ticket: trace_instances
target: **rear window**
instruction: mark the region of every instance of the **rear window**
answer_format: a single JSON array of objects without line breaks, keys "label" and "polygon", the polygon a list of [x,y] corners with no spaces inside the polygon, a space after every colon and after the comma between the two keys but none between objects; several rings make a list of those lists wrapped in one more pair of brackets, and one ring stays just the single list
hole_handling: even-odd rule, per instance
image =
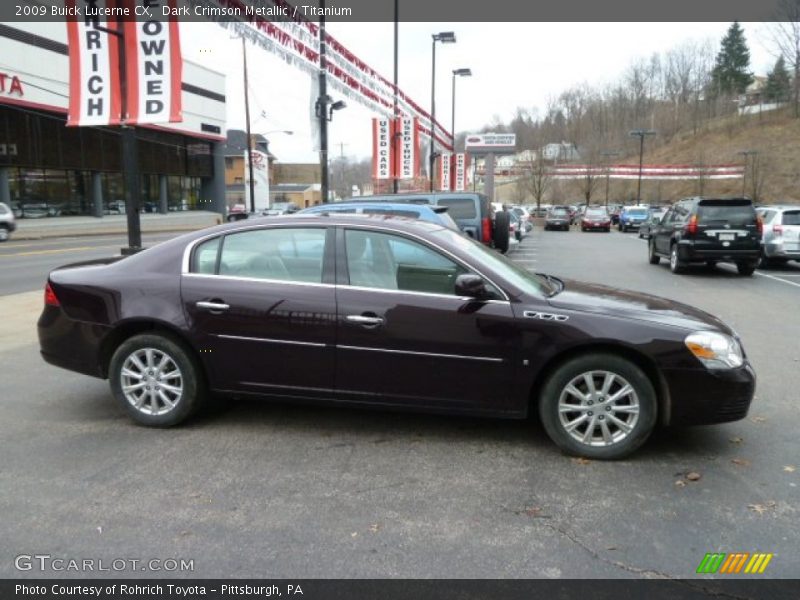
[{"label": "rear window", "polygon": [[735,200],[721,202],[717,201],[712,203],[700,202],[697,209],[698,223],[701,225],[712,225],[716,223],[735,225],[747,225],[755,223],[755,211],[751,202],[744,200],[740,201]]},{"label": "rear window", "polygon": [[560,209],[555,209],[551,210],[551,214],[554,216],[564,216],[568,214],[568,211],[565,209],[558,208]]},{"label": "rear window", "polygon": [[782,224],[785,225],[800,225],[800,210],[793,210],[791,211],[787,211],[783,213]]},{"label": "rear window", "polygon": [[637,216],[646,216],[648,213],[648,209],[642,208],[640,209],[626,209],[626,214]]},{"label": "rear window", "polygon": [[439,205],[448,207],[448,214],[454,219],[474,219],[478,217],[476,203],[474,200],[467,198],[453,198],[451,199],[443,199],[439,201]]}]

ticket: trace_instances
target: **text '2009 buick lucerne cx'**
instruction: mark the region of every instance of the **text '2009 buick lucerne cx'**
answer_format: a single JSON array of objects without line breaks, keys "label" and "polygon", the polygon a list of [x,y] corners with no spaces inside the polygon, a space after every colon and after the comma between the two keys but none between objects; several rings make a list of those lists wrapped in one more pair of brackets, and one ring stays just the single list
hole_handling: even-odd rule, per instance
[{"label": "text '2009 buick lucerne cx'", "polygon": [[552,440],[567,453],[597,458],[621,458],[641,446],[656,425],[709,424],[743,419],[754,394],[755,376],[736,334],[720,320],[695,308],[658,297],[531,273],[468,237],[437,224],[383,216],[327,214],[248,220],[185,235],[125,258],[67,266],[50,273],[38,328],[42,355],[48,363],[110,381],[113,394],[137,423],[166,427],[183,421],[200,407],[209,394],[264,397],[523,419],[536,410]]}]

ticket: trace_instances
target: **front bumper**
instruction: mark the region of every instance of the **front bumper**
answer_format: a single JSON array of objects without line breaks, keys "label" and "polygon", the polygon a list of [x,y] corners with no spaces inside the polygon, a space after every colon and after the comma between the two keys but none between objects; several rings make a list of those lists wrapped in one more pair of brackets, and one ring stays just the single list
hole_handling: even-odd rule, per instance
[{"label": "front bumper", "polygon": [[721,423],[740,420],[746,417],[755,392],[756,382],[756,374],[748,362],[738,369],[712,371],[704,368],[690,369],[669,369],[662,371],[669,394],[669,406],[664,420],[667,425],[699,425]]}]

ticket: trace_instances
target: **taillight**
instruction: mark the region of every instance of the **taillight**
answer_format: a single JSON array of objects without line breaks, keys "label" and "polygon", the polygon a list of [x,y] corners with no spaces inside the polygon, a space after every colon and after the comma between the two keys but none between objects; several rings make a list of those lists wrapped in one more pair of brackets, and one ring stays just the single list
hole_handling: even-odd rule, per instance
[{"label": "taillight", "polygon": [[758,236],[762,236],[763,234],[763,221],[761,217],[757,216],[756,221],[756,227]]},{"label": "taillight", "polygon": [[[773,233],[777,236],[782,236],[783,230],[783,229],[782,225],[774,225],[772,229]],[[759,219],[760,228],[759,229],[759,233],[761,233],[761,229],[763,229],[763,225]]]},{"label": "taillight", "polygon": [[482,242],[489,244],[492,240],[492,226],[491,219],[487,217],[482,219]]},{"label": "taillight", "polygon": [[44,298],[45,304],[49,306],[60,307],[60,302],[58,299],[49,282],[45,286]]},{"label": "taillight", "polygon": [[698,220],[696,214],[692,214],[686,226],[685,227],[685,231],[687,234],[694,235],[697,233],[698,226],[697,222]]}]

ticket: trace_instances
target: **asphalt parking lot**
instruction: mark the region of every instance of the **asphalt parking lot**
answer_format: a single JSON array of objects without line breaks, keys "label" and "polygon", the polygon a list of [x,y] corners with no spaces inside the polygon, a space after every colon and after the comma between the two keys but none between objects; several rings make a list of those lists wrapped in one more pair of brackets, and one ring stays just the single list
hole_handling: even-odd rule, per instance
[{"label": "asphalt parking lot", "polygon": [[[698,306],[723,318],[738,331],[758,375],[757,397],[747,420],[719,426],[657,431],[643,449],[627,460],[607,463],[568,458],[559,453],[538,424],[320,408],[238,401],[182,427],[164,431],[135,427],[112,400],[106,383],[48,366],[39,358],[34,329],[39,293],[20,300],[20,319],[30,319],[30,331],[0,343],[4,385],[0,410],[0,541],[0,577],[75,576],[65,572],[18,572],[13,565],[16,555],[42,553],[69,558],[192,559],[194,571],[154,574],[181,577],[386,577],[521,578],[692,577],[706,552],[774,552],[765,577],[796,577],[800,564],[797,416],[800,396],[800,267],[795,264],[742,279],[732,267],[698,268],[679,276],[647,262],[645,244],[633,234],[536,231],[515,251],[513,259],[534,270],[657,294]],[[153,572],[123,571],[112,576],[154,576]]]}]

